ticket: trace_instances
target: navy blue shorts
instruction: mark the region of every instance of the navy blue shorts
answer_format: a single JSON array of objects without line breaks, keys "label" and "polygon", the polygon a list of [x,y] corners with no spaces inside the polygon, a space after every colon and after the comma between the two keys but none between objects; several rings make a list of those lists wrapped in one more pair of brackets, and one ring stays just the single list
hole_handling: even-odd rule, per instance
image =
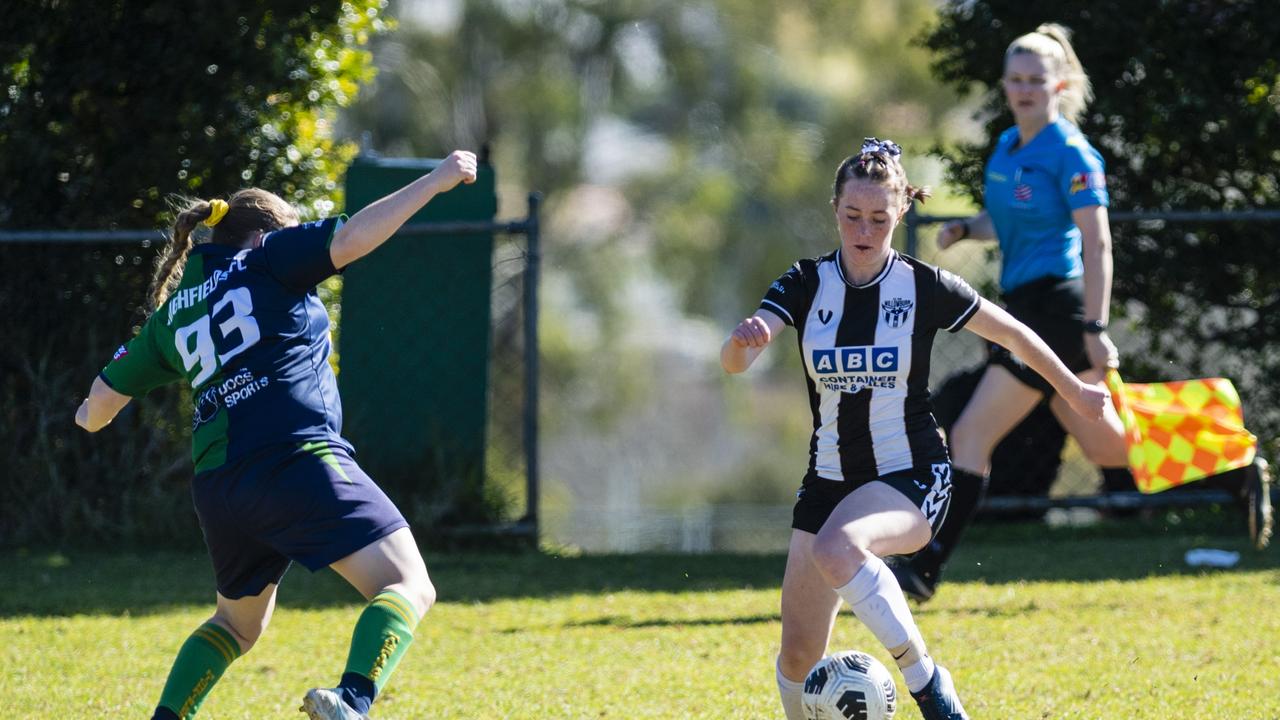
[{"label": "navy blue shorts", "polygon": [[192,485],[193,499],[214,568],[218,592],[230,599],[258,595],[270,583],[278,583],[294,559],[314,572],[409,524],[384,492],[363,472],[344,447],[336,444],[309,445],[307,449],[294,445],[273,445],[217,469],[195,475]]},{"label": "navy blue shorts", "polygon": [[839,503],[856,489],[873,481],[883,482],[902,494],[925,515],[931,527],[931,537],[937,533],[944,520],[950,505],[952,485],[952,469],[949,462],[937,462],[928,467],[892,472],[881,476],[860,481],[856,480],[837,481],[815,476],[806,477],[797,493],[798,499],[794,507],[792,528],[817,535]]}]

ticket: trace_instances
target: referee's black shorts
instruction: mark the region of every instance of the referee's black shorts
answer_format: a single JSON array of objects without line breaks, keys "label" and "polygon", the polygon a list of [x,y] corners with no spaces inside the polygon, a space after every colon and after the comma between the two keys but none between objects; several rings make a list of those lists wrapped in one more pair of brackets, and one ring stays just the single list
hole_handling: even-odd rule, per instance
[{"label": "referee's black shorts", "polygon": [[[1083,278],[1044,277],[1018,287],[1004,295],[1006,310],[1038,335],[1074,374],[1091,368],[1084,342],[1084,317]],[[1049,382],[1003,347],[993,343],[989,347],[989,364],[998,365],[1005,368],[1024,384],[1051,396],[1056,392]]]}]

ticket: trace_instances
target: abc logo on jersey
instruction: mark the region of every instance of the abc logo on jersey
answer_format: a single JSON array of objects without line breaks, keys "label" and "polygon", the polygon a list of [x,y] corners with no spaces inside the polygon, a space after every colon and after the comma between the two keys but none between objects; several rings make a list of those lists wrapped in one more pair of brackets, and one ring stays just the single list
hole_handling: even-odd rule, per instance
[{"label": "abc logo on jersey", "polygon": [[895,346],[860,346],[858,347],[842,347],[827,349],[817,349],[812,351],[812,361],[815,372],[821,374],[878,373],[896,372],[899,367],[899,349]]}]

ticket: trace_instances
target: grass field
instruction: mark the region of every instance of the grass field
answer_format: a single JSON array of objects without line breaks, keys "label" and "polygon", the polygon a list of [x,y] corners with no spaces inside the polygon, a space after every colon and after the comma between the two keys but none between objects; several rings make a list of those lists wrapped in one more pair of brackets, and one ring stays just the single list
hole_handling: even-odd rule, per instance
[{"label": "grass field", "polygon": [[[1280,568],[1276,553],[1249,552],[1237,528],[1202,522],[1205,531],[1136,522],[1057,531],[1038,526],[980,527],[953,562],[951,583],[916,616],[934,655],[951,669],[973,718],[1153,718],[1280,719]],[[778,589],[784,560],[779,556],[652,556],[574,557],[552,554],[431,554],[427,558],[441,598],[418,631],[415,645],[374,710],[377,718],[781,718],[772,678],[779,633]],[[29,551],[0,554],[0,692],[9,718],[149,717],[174,651],[211,610],[211,573],[200,553],[54,553]],[[256,649],[234,664],[205,705],[200,718],[296,718],[298,701],[306,687],[334,683],[344,663],[349,631],[362,603],[333,573],[293,569],[285,579],[273,624]],[[1185,567],[1182,553],[1197,545],[1241,550],[1244,558],[1236,569],[1207,571]],[[890,664],[888,656],[850,615],[841,615],[832,649],[863,648]],[[908,700],[897,717],[920,717]]]}]

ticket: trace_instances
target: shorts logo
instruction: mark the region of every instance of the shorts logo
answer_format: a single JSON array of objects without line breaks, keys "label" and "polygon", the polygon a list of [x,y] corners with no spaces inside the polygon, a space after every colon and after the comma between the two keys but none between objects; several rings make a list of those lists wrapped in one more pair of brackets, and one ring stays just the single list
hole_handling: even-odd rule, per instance
[{"label": "shorts logo", "polygon": [[776,291],[781,294],[785,294],[785,289],[783,285],[778,281],[774,281],[771,285],[771,289]]},{"label": "shorts logo", "polygon": [[884,321],[892,328],[898,328],[905,322],[914,303],[912,301],[901,298],[894,298],[881,304],[884,311]]},{"label": "shorts logo", "polygon": [[938,527],[941,522],[949,503],[952,483],[951,478],[951,467],[949,463],[936,463],[931,466],[934,477],[934,482],[930,491],[921,504],[921,509],[931,526]]},{"label": "shorts logo", "polygon": [[895,373],[899,367],[899,349],[895,346],[855,346],[812,350],[813,369],[819,374],[864,373]]}]

